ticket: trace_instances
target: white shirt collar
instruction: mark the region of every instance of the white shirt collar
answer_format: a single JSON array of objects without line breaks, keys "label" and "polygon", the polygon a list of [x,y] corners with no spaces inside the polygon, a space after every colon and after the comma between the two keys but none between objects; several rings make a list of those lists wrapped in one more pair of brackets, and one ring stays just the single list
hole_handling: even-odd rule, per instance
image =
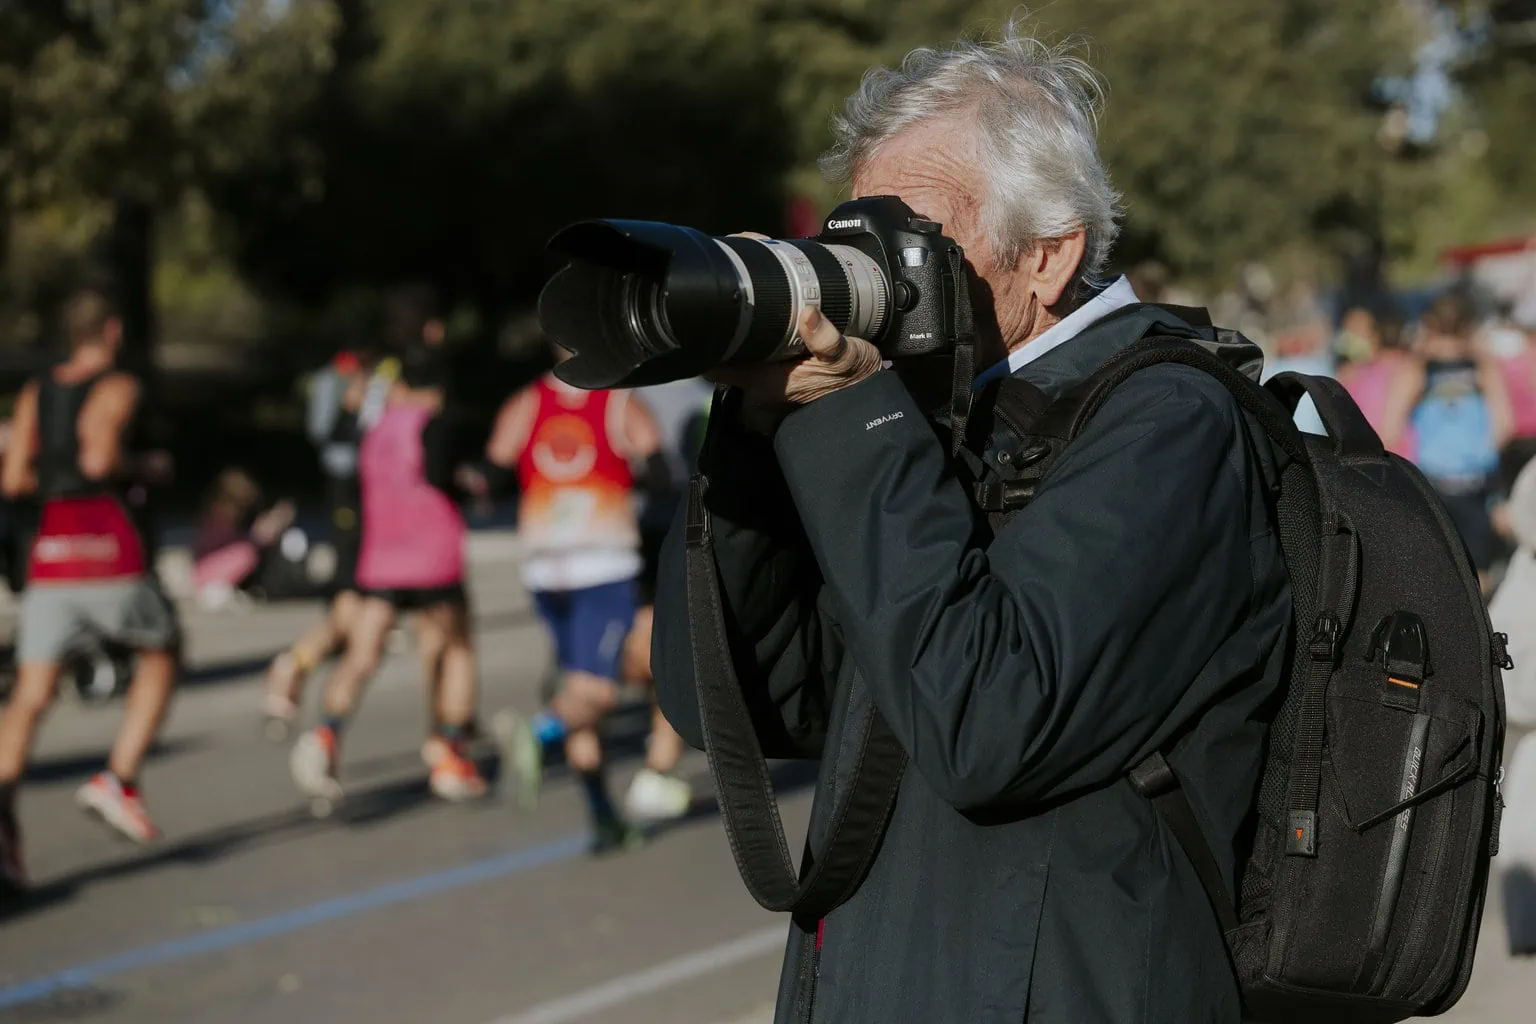
[{"label": "white shirt collar", "polygon": [[1127,277],[1122,275],[1107,287],[1047,330],[1009,354],[1006,360],[995,364],[976,376],[976,387],[1004,373],[1011,374],[1078,335],[1094,323],[1115,311],[1140,301]]}]

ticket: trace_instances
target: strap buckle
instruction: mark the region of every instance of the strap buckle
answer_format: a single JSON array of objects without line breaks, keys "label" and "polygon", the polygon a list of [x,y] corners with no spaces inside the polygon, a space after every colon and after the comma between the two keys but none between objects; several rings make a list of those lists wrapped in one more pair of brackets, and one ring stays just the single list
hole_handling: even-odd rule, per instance
[{"label": "strap buckle", "polygon": [[1421,689],[1431,669],[1426,629],[1420,617],[1407,611],[1395,611],[1383,619],[1374,632],[1367,653],[1367,659],[1380,662],[1385,678],[1383,704],[1409,711],[1417,711],[1421,698]]},{"label": "strap buckle", "polygon": [[1321,613],[1315,623],[1313,636],[1309,648],[1311,657],[1314,661],[1336,663],[1338,658],[1340,637],[1342,625],[1337,614],[1330,610]]}]

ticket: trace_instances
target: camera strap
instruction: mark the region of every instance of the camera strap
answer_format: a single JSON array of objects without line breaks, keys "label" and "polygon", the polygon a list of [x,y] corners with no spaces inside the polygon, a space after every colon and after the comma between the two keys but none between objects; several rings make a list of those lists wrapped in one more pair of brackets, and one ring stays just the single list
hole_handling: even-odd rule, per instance
[{"label": "camera strap", "polygon": [[907,757],[893,733],[873,705],[856,727],[861,737],[846,796],[834,810],[824,850],[817,854],[807,844],[805,860],[797,871],[788,848],[770,774],[735,668],[722,600],[708,512],[703,503],[708,481],[701,473],[690,480],[686,513],[686,588],[694,671],[703,735],[725,829],[741,877],[755,900],[767,910],[793,913],[804,920],[819,920],[854,894],[875,856],[894,805]]},{"label": "camera strap", "polygon": [[951,442],[950,458],[958,455],[967,437],[969,419],[974,399],[975,363],[975,336],[974,317],[966,273],[963,250],[952,244],[946,252],[949,270],[947,280],[953,289],[950,306],[953,311],[953,361],[950,412]]}]

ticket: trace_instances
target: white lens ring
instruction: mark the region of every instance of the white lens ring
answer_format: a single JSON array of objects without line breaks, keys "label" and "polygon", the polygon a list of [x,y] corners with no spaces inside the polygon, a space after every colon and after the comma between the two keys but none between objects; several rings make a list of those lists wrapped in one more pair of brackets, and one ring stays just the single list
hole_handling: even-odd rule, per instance
[{"label": "white lens ring", "polygon": [[715,239],[716,245],[726,256],[731,263],[735,272],[737,284],[742,293],[737,326],[730,343],[726,348],[727,352],[734,353],[744,340],[750,328],[756,305],[754,288],[751,276],[743,260],[732,248],[719,239]]},{"label": "white lens ring", "polygon": [[878,338],[885,324],[890,308],[889,284],[874,259],[859,249],[850,246],[829,244],[824,247],[836,258],[843,268],[849,286],[851,305],[847,333],[855,337],[871,340]]},{"label": "white lens ring", "polygon": [[782,350],[788,354],[801,355],[806,351],[804,341],[800,337],[796,327],[800,310],[808,306],[820,309],[822,296],[820,281],[808,256],[799,247],[780,240],[763,240],[762,243],[778,260],[785,270],[791,291],[790,320]]}]

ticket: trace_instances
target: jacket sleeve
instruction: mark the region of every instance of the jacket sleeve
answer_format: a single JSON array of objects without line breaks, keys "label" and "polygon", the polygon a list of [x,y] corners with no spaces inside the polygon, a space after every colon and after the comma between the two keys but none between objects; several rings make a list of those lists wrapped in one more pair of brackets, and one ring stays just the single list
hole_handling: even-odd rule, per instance
[{"label": "jacket sleeve", "polygon": [[[733,660],[766,757],[818,757],[826,730],[828,681],[834,677],[843,651],[820,608],[824,587],[768,439],[744,430],[728,405],[710,419],[699,466],[710,482],[706,496]],[[683,531],[686,507],[680,509],[662,548],[658,576],[651,663],[659,702],[667,719],[691,745],[702,748],[687,601]]]},{"label": "jacket sleeve", "polygon": [[790,414],[775,439],[780,462],[831,595],[831,607],[877,704],[930,786],[960,809],[1037,800],[1110,781],[1167,739],[1179,719],[1196,713],[1188,687],[1221,642],[1241,624],[1253,599],[1247,494],[1234,452],[1237,408],[1218,383],[1188,368],[1157,367],[1122,384],[1049,473],[1035,500],[984,548],[974,539],[971,506],[937,438],[895,375],[886,372]]}]

